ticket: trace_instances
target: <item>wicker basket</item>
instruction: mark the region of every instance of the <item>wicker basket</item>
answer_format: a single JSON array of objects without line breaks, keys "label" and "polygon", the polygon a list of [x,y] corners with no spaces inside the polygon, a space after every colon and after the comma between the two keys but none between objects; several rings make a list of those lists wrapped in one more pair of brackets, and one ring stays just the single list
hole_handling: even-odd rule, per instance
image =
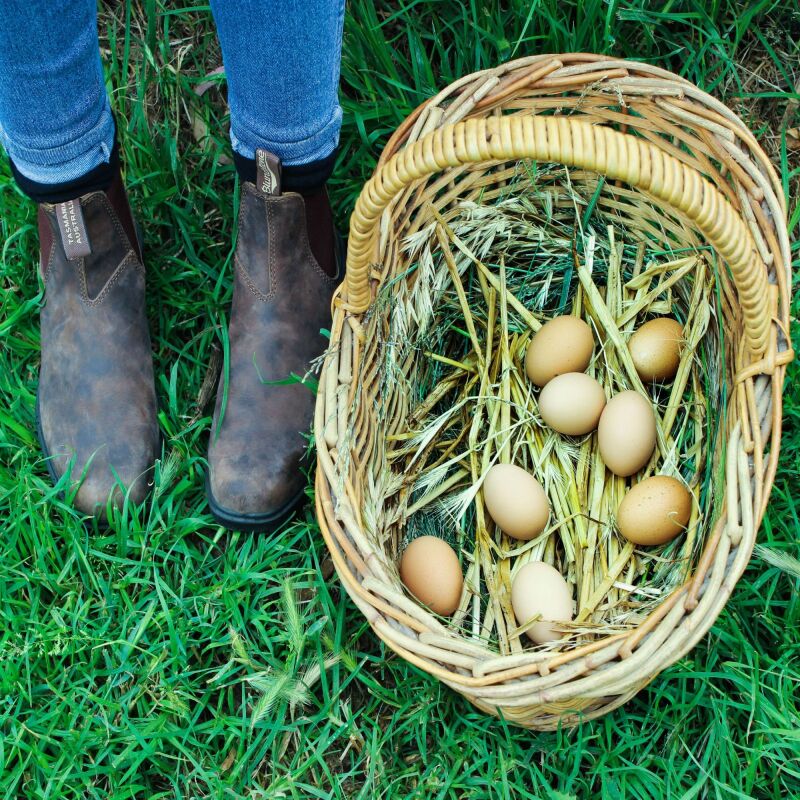
[{"label": "wicker basket", "polygon": [[[544,730],[596,717],[620,705],[689,650],[710,629],[748,563],[776,471],[781,433],[781,393],[786,367],[793,356],[789,342],[790,257],[785,202],[778,176],[751,132],[729,109],[682,78],[653,66],[588,53],[529,57],[462,78],[419,107],[393,135],[359,198],[351,219],[346,281],[335,299],[331,343],[321,375],[315,420],[317,450],[316,505],[320,525],[341,581],[378,636],[396,653],[467,697],[477,707],[523,726]],[[491,196],[497,165],[521,159],[565,165],[575,177],[600,174],[619,208],[629,206],[643,236],[657,236],[658,222],[712,246],[728,267],[718,278],[724,298],[728,380],[735,389],[727,418],[725,502],[686,583],[667,597],[638,628],[562,652],[500,654],[450,628],[405,594],[397,572],[398,536],[378,533],[364,513],[366,496],[380,499],[387,435],[399,429],[410,409],[402,390],[379,393],[375,374],[382,309],[366,314],[379,286],[401,275],[408,265],[400,243],[439,213],[446,216],[458,200]]]}]

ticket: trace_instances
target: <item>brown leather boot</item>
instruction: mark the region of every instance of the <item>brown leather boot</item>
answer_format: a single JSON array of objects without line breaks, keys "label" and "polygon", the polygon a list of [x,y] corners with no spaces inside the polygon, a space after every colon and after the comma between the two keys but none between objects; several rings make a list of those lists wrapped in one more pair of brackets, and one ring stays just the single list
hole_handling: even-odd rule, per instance
[{"label": "brown leather boot", "polygon": [[122,180],[118,175],[108,192],[97,191],[65,203],[39,205],[39,227],[41,247],[41,269],[46,298],[41,311],[41,365],[37,405],[38,434],[54,483],[68,471],[72,488],[78,487],[73,504],[83,512],[105,520],[107,503],[120,507],[127,492],[131,502],[140,503],[147,494],[150,470],[158,453],[159,443],[151,347],[145,310],[145,275],[140,248]]},{"label": "brown leather boot", "polygon": [[337,280],[319,266],[324,250],[334,248],[333,224],[327,199],[307,208],[301,195],[280,192],[280,161],[261,150],[257,153],[258,182],[242,184],[234,274],[234,291],[230,318],[228,375],[222,374],[210,436],[206,487],[210,508],[218,523],[236,530],[271,530],[285,520],[302,500],[306,482],[300,468],[308,445],[304,435],[313,419],[314,395],[312,388],[297,381],[307,377],[311,361],[323,352],[328,341],[319,332],[330,325],[330,302]]}]

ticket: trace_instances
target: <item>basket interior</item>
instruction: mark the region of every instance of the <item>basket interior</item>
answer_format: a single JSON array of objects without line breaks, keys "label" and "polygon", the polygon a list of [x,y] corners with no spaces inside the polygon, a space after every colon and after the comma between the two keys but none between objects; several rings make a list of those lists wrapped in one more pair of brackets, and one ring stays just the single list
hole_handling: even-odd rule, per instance
[{"label": "basket interior", "polygon": [[[347,451],[367,480],[362,482],[364,526],[398,591],[404,591],[395,565],[408,540],[427,533],[445,537],[462,555],[466,589],[459,612],[442,623],[503,655],[535,647],[515,626],[508,595],[512,575],[528,558],[553,563],[570,582],[580,615],[561,640],[545,647],[571,648],[635,626],[692,572],[721,502],[723,479],[721,468],[730,385],[731,356],[738,344],[737,327],[724,322],[737,319],[729,279],[696,230],[688,222],[656,205],[643,193],[606,181],[595,174],[555,165],[515,162],[463,167],[412,186],[391,208],[391,236],[384,239],[386,272],[375,303],[364,319],[366,348],[356,380],[355,411],[361,438]],[[692,487],[696,506],[687,534],[662,547],[636,550],[625,558],[625,542],[616,531],[613,518],[593,519],[588,495],[554,511],[549,534],[530,545],[509,539],[484,515],[475,513],[481,496],[470,493],[471,479],[461,480],[432,502],[424,502],[453,476],[457,467],[439,455],[464,431],[452,419],[455,391],[442,391],[453,371],[451,363],[431,357],[432,353],[458,363],[467,359],[471,344],[453,314],[458,297],[436,240],[444,225],[498,277],[502,260],[506,286],[540,322],[560,313],[581,313],[587,298],[575,265],[585,262],[590,247],[596,290],[618,297],[617,315],[634,304],[624,286],[650,270],[662,277],[643,282],[654,299],[619,327],[624,338],[651,316],[673,315],[693,330],[694,363],[684,389],[658,385],[650,391],[662,419],[673,418],[667,432],[669,443],[642,474],[672,474]],[[559,471],[585,477],[596,467],[584,463],[594,451],[577,441],[556,441],[539,428],[535,392],[526,411],[512,411],[510,421],[519,430],[530,423],[550,444],[513,449],[512,461],[538,475],[550,493]],[[614,346],[600,320],[592,320],[597,342],[594,365],[609,393],[634,388],[626,375],[604,357]],[[454,256],[480,332],[489,311],[481,305],[475,261],[453,245]],[[524,378],[524,350],[533,330],[512,307],[506,311],[514,343],[509,354],[513,368]],[[499,451],[503,437],[487,423],[477,439]],[[631,479],[616,479],[609,504],[621,498]],[[572,513],[578,516],[553,530],[552,524]],[[669,289],[655,291],[671,275]],[[608,267],[615,260],[610,289]],[[410,449],[416,455],[397,458]]]}]

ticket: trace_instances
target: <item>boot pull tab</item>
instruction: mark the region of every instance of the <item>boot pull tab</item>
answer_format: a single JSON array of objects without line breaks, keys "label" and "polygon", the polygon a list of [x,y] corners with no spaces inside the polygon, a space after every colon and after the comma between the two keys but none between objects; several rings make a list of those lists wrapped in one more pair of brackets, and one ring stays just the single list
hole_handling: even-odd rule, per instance
[{"label": "boot pull tab", "polygon": [[75,199],[56,204],[55,208],[62,244],[68,260],[75,260],[86,257],[92,252],[79,199]]},{"label": "boot pull tab", "polygon": [[263,149],[258,149],[256,153],[257,181],[256,185],[258,190],[263,194],[268,195],[280,195],[281,191],[281,161],[277,156]]}]

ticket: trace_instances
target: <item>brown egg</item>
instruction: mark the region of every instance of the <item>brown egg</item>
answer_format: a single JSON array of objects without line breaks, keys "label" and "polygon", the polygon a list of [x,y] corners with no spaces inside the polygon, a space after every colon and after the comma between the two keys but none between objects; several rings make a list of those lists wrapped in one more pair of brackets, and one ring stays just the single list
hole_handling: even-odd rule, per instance
[{"label": "brown egg", "polygon": [[458,606],[462,590],[463,578],[458,556],[446,541],[434,536],[421,536],[410,543],[403,552],[400,565],[400,576],[403,583],[417,599],[435,613],[445,616],[451,615]]},{"label": "brown egg", "polygon": [[483,483],[483,496],[486,507],[495,523],[508,535],[521,540],[532,539],[544,530],[550,515],[550,505],[543,487],[533,476],[520,467],[510,464],[494,464],[487,473]]},{"label": "brown egg", "polygon": [[556,317],[543,325],[533,338],[526,351],[525,366],[528,377],[538,386],[543,387],[553,378],[560,374],[585,371],[590,362],[594,344],[591,328],[585,321],[577,317],[566,315]]},{"label": "brown egg", "polygon": [[539,408],[542,418],[547,425],[563,434],[577,436],[591,432],[596,428],[606,403],[606,397],[602,386],[593,378],[583,373],[574,372],[556,376],[542,389],[539,399]]},{"label": "brown egg", "polygon": [[672,477],[660,475],[648,478],[633,486],[623,499],[617,511],[617,525],[621,534],[633,543],[646,546],[660,545],[670,541],[684,531],[689,520],[692,506],[692,495],[682,482]]},{"label": "brown egg", "polygon": [[521,626],[539,614],[542,621],[534,623],[526,632],[530,639],[539,644],[559,639],[563,634],[547,623],[554,622],[569,622],[572,618],[572,598],[569,586],[563,576],[552,565],[539,561],[530,562],[519,569],[512,581],[511,603],[517,623]]},{"label": "brown egg", "polygon": [[635,391],[624,391],[611,398],[602,413],[598,427],[598,444],[601,457],[608,468],[617,475],[625,477],[632,475],[646,465],[653,453],[656,443],[656,421],[651,402]]},{"label": "brown egg", "polygon": [[677,320],[669,317],[662,317],[651,320],[638,329],[630,339],[628,346],[635,367],[642,381],[672,380],[678,370],[684,338],[683,328]]}]

